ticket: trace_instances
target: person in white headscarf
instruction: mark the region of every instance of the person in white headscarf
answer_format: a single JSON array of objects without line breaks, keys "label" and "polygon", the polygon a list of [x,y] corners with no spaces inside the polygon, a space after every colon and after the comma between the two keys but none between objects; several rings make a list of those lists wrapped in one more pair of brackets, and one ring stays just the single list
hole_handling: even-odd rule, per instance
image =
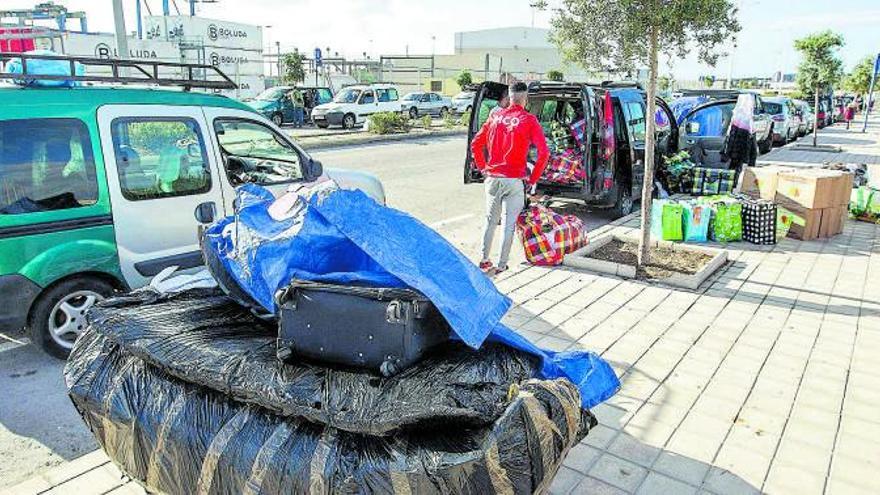
[{"label": "person in white headscarf", "polygon": [[736,171],[736,178],[737,182],[741,173],[743,166],[753,166],[757,157],[757,144],[753,133],[754,125],[755,96],[748,94],[740,94],[734,108],[724,147],[723,155],[730,161],[729,169]]}]

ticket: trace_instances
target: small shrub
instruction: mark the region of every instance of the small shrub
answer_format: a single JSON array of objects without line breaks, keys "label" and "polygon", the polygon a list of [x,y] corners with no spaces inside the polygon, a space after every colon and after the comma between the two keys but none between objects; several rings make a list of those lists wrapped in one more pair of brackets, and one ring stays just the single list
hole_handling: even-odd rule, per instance
[{"label": "small shrub", "polygon": [[426,129],[430,129],[430,128],[432,124],[432,119],[430,115],[424,115],[419,119],[420,121],[420,126]]},{"label": "small shrub", "polygon": [[466,111],[460,116],[459,123],[460,125],[464,126],[468,126],[470,122],[471,116],[471,111]]},{"label": "small shrub", "polygon": [[450,129],[455,127],[461,124],[460,120],[455,117],[450,113],[447,113],[443,118],[442,122],[444,127]]},{"label": "small shrub", "polygon": [[410,123],[408,117],[398,112],[379,112],[369,116],[369,132],[376,134],[405,133],[410,130]]}]

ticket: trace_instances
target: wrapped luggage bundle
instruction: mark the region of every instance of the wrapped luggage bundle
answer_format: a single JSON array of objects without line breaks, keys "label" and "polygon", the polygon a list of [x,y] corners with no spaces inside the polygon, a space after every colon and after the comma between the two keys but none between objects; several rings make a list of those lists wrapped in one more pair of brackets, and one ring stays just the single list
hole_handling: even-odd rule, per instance
[{"label": "wrapped luggage bundle", "polygon": [[588,411],[581,409],[578,389],[567,380],[534,380],[537,361],[526,354],[501,345],[489,345],[477,352],[459,347],[429,359],[390,379],[309,365],[283,365],[274,358],[273,337],[266,324],[218,292],[190,291],[174,297],[156,298],[148,294],[105,302],[90,314],[91,327],[76,343],[64,373],[72,400],[105,451],[127,475],[142,482],[151,491],[170,493],[535,493],[547,489],[568,450],[580,441],[596,421]]}]

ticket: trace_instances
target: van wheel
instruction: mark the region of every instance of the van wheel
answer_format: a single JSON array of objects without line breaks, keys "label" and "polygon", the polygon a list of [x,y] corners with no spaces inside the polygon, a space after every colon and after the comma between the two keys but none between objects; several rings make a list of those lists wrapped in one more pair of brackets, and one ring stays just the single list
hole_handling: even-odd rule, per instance
[{"label": "van wheel", "polygon": [[409,111],[409,115],[410,119],[416,119],[418,116],[418,110],[416,107],[412,107]]},{"label": "van wheel", "polygon": [[85,313],[96,303],[112,295],[115,287],[105,281],[94,278],[75,278],[64,281],[45,291],[37,300],[31,312],[28,325],[31,341],[49,354],[60,359],[66,359],[70,352],[76,339],[86,327]]},{"label": "van wheel", "polygon": [[343,118],[342,125],[344,129],[353,129],[355,125],[355,116],[352,114],[346,114]]},{"label": "van wheel", "polygon": [[612,210],[612,214],[615,219],[623,217],[632,213],[634,208],[634,202],[632,197],[631,188],[618,185],[617,188],[617,198]]},{"label": "van wheel", "polygon": [[319,122],[316,124],[318,128],[325,129],[329,127],[329,123],[325,122]]},{"label": "van wheel", "polygon": [[759,152],[762,154],[768,153],[772,148],[773,143],[772,132],[772,126],[767,138],[759,143]]},{"label": "van wheel", "polygon": [[274,124],[280,128],[283,124],[283,118],[282,114],[278,113],[274,114],[273,114],[271,119]]},{"label": "van wheel", "polygon": [[472,106],[468,105],[466,108],[465,112],[466,112],[470,113],[472,110]]},{"label": "van wheel", "polygon": [[448,108],[444,107],[442,108],[441,109],[439,115],[441,119],[445,119],[449,115],[449,111]]}]

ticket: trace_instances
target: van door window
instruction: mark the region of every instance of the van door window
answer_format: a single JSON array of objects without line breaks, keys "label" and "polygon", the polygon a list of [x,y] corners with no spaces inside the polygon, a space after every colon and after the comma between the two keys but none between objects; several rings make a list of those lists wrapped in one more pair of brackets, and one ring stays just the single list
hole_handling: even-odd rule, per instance
[{"label": "van door window", "polygon": [[217,119],[213,125],[221,148],[228,178],[233,186],[249,183],[268,185],[287,183],[302,179],[301,156],[297,150],[272,129],[258,122],[235,119]]},{"label": "van door window", "polygon": [[386,89],[378,89],[376,92],[378,96],[378,101],[381,102],[390,102],[390,98],[389,91]]},{"label": "van door window", "polygon": [[360,102],[362,104],[373,104],[375,100],[374,99],[374,95],[373,91],[364,91]]},{"label": "van door window", "polygon": [[397,89],[393,88],[389,88],[388,91],[389,97],[389,101],[398,101],[399,97]]},{"label": "van door window", "polygon": [[644,141],[646,132],[646,124],[644,110],[641,103],[637,102],[626,102],[625,106],[627,115],[627,122],[629,131],[633,141]]},{"label": "van door window", "polygon": [[117,118],[110,124],[117,164],[122,196],[131,201],[148,200],[205,193],[211,189],[211,176],[202,135],[197,122],[190,118]]},{"label": "van door window", "polygon": [[0,214],[16,214],[67,209],[96,204],[98,190],[95,165],[88,131],[83,122],[75,119],[30,119],[0,121]]}]

